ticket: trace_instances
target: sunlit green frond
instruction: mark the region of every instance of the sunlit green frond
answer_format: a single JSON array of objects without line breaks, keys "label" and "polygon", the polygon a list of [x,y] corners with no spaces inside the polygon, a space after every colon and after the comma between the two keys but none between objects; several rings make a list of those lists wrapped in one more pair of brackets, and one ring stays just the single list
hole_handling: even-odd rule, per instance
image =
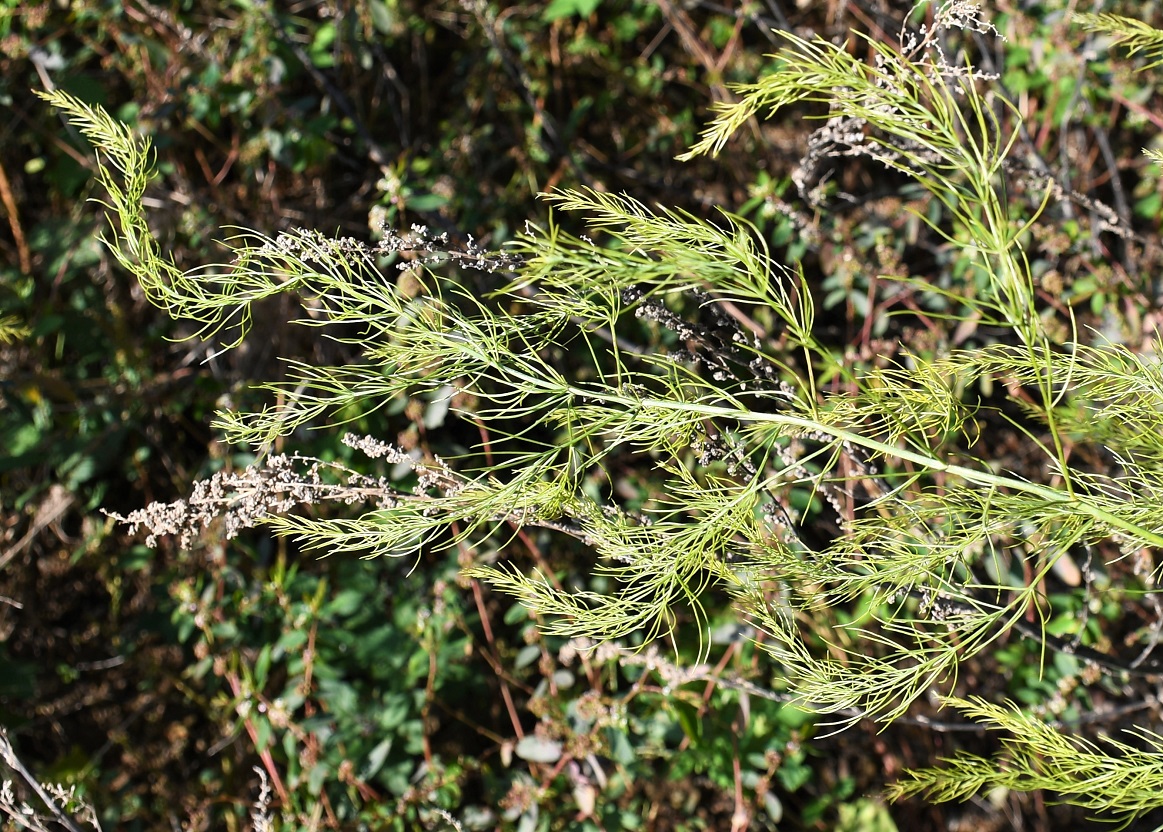
[{"label": "sunlit green frond", "polygon": [[873,644],[881,643],[883,656],[868,648],[858,653],[833,646],[835,652],[844,656],[843,660],[829,656],[821,658],[808,648],[789,615],[780,611],[767,611],[755,620],[771,639],[763,645],[785,669],[796,695],[805,705],[834,716],[837,723],[848,724],[867,718],[889,722],[906,713],[913,702],[933,687],[953,684],[961,661],[984,648],[996,630],[998,614],[951,617],[939,622],[895,622],[887,633],[862,632]]},{"label": "sunlit green frond", "polygon": [[1163,807],[1163,737],[1145,730],[1135,731],[1133,743],[1108,737],[1096,742],[1070,736],[1012,705],[1006,708],[977,697],[947,699],[946,703],[987,728],[1008,734],[1002,740],[1003,750],[993,760],[962,752],[944,760],[944,766],[906,772],[903,779],[889,788],[893,798],[921,795],[933,801],[967,800],[983,789],[999,787],[1017,791],[1047,790],[1058,794],[1073,803],[1123,818],[1126,823],[1154,808]]},{"label": "sunlit green frond", "polygon": [[0,316],[0,344],[6,344],[21,340],[27,337],[31,333],[31,329],[15,316],[5,315]]},{"label": "sunlit green frond", "polygon": [[1045,421],[1049,413],[1063,432],[1074,440],[1100,443],[1114,453],[1146,459],[1157,455],[1159,448],[1157,438],[1163,430],[1163,364],[1159,359],[1161,344],[1154,342],[1137,354],[1120,345],[1105,344],[1100,346],[1077,344],[1067,346],[1053,363],[1031,362],[1029,352],[1023,348],[1004,345],[992,345],[967,353],[956,353],[945,360],[975,375],[989,375],[1003,380],[1019,382],[1035,390],[1042,386],[1051,392],[1052,411],[1040,410],[1040,417]]},{"label": "sunlit green frond", "polygon": [[1109,13],[1096,14],[1074,13],[1074,20],[1088,31],[1102,32],[1115,36],[1117,44],[1128,48],[1129,54],[1133,56],[1141,52],[1148,62],[1142,69],[1147,70],[1163,65],[1163,30],[1157,29],[1140,20]]},{"label": "sunlit green frond", "polygon": [[956,383],[956,378],[945,372],[948,365],[922,360],[912,362],[912,366],[873,370],[862,378],[860,390],[856,396],[830,396],[817,413],[817,417],[825,424],[849,427],[893,445],[904,439],[914,442],[923,441],[930,450],[939,445],[944,438],[964,432],[973,412],[962,403],[962,391]]},{"label": "sunlit green frond", "polygon": [[[808,339],[814,316],[810,295],[802,291],[791,271],[773,262],[762,239],[745,219],[721,211],[722,226],[673,209],[659,208],[654,211],[631,197],[588,190],[562,190],[543,197],[561,210],[584,212],[591,227],[617,239],[625,250],[651,258],[648,269],[624,272],[630,281],[615,288],[654,284],[656,292],[678,292],[694,288],[714,290],[723,300],[762,304],[774,309],[800,343]],[[598,260],[612,255],[603,251]]]}]

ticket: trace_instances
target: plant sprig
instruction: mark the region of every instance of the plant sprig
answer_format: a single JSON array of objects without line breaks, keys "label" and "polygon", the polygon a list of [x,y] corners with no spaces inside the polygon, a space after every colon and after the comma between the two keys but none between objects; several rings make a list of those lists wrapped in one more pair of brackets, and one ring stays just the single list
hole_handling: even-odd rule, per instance
[{"label": "plant sprig", "polygon": [[[387,499],[355,520],[279,514],[265,521],[315,550],[400,555],[443,543],[477,541],[528,525],[567,531],[594,551],[616,587],[610,594],[562,589],[545,575],[480,561],[468,569],[545,617],[548,631],[600,639],[669,634],[683,615],[705,630],[700,596],[711,583],[730,591],[741,611],[771,636],[766,646],[801,701],[823,711],[891,721],[933,688],[952,687],[965,660],[986,650],[1021,621],[1045,622],[1052,611],[1038,588],[1055,564],[1077,546],[1108,543],[1123,551],[1163,545],[1163,432],[1159,431],[1163,378],[1154,362],[1121,348],[1077,343],[1055,341],[1042,316],[1021,238],[1051,195],[1022,224],[1011,219],[1003,172],[1021,125],[1016,107],[986,91],[990,77],[946,61],[931,29],[905,38],[899,51],[865,37],[872,65],[859,61],[843,46],[784,33],[776,71],[739,89],[739,103],[722,104],[700,142],[683,157],[716,152],[752,116],[800,104],[829,106],[825,140],[835,155],[859,156],[916,179],[946,210],[952,232],[923,217],[935,232],[970,256],[986,289],[960,302],[1007,332],[997,345],[936,355],[908,354],[895,366],[861,372],[820,341],[811,290],[798,264],[778,264],[749,223],[724,211],[715,221],[593,190],[564,190],[545,197],[559,211],[584,214],[609,245],[534,224],[502,252],[407,263],[415,282],[407,292],[380,272],[378,258],[412,252],[401,236],[380,247],[308,231],[234,237],[231,264],[183,273],[161,255],[146,226],[141,199],[152,175],[150,142],[65,93],[46,94],[104,153],[100,177],[119,225],[106,241],[158,306],[201,324],[204,337],[236,324],[244,338],[254,301],[294,290],[313,311],[305,326],[359,325],[363,362],[336,368],[294,363],[288,380],[268,387],[280,404],[256,413],[223,412],[217,421],[230,440],[263,447],[304,427],[324,428],[404,397],[463,391],[476,401],[472,414],[502,437],[491,456],[470,452],[407,498]],[[613,458],[632,461],[659,484],[636,513],[584,493],[584,479],[606,479]],[[720,320],[767,319],[782,327],[780,347],[741,327],[717,357],[699,357],[718,348],[680,314],[691,297]],[[1036,788],[1060,779],[982,774],[987,764],[971,760],[917,782],[935,797],[961,796],[991,780]],[[1041,454],[1041,477],[1010,471],[980,440],[984,424],[1007,419]],[[801,631],[795,612],[840,605],[865,598],[874,614],[845,633],[857,648]],[[1019,421],[970,402],[965,392],[982,379],[1005,380],[1027,419]],[[831,506],[837,531],[809,546],[788,507],[796,491],[813,507]],[[457,262],[483,259],[509,274],[501,288],[482,293],[448,273]],[[673,328],[684,348],[652,355],[630,348],[643,323]],[[1111,473],[1072,467],[1070,446],[1088,441],[1114,460]],[[1018,717],[987,703],[956,700],[969,715],[999,726],[1019,728]],[[1091,781],[1093,805],[1111,808],[1126,780]],[[966,4],[949,3],[937,15],[937,26],[971,25]],[[867,497],[845,512],[837,494],[858,486]],[[1055,752],[1057,739],[1035,734],[1028,753]],[[1010,577],[1003,562],[1021,557],[1028,573]],[[839,393],[817,382],[824,375],[846,383]],[[553,429],[553,440],[531,438],[533,426]]]}]

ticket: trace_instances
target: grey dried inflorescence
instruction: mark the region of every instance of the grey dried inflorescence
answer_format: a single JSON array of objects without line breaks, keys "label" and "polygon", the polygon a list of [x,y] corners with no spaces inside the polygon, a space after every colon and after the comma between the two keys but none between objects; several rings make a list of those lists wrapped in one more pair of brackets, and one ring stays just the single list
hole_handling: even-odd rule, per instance
[{"label": "grey dried inflorescence", "polygon": [[[147,545],[153,546],[160,535],[177,535],[182,548],[188,548],[198,534],[218,518],[222,518],[226,539],[234,538],[244,529],[253,528],[270,516],[284,513],[299,505],[308,505],[330,500],[350,504],[369,500],[381,507],[393,505],[398,497],[386,479],[366,476],[337,464],[299,455],[274,454],[240,472],[224,471],[195,483],[189,498],[168,503],[156,502],[125,515],[107,511],[108,516],[130,526],[130,534],[144,528],[148,532]],[[343,482],[326,482],[321,474],[325,469],[342,477]],[[412,459],[405,454],[398,459],[412,463]]]}]

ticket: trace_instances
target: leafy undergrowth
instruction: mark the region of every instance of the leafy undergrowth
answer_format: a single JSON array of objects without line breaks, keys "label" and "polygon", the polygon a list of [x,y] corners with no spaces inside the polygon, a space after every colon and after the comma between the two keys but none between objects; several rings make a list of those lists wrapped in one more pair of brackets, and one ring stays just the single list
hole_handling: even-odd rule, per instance
[{"label": "leafy undergrowth", "polygon": [[[760,334],[775,360],[756,380],[815,375],[801,391],[834,406],[832,427],[851,423],[843,403],[877,370],[889,390],[903,372],[961,348],[994,356],[956,392],[975,407],[972,434],[960,438],[905,399],[880,410],[924,425],[926,443],[962,463],[974,452],[1012,478],[991,499],[1022,482],[1058,486],[1047,452],[1082,481],[1121,470],[1109,448],[1127,432],[1094,420],[1096,395],[1060,399],[1047,426],[1037,375],[1005,361],[1020,332],[1055,343],[1125,344],[1133,356],[1149,355],[1157,323],[1159,168],[1136,153],[1158,139],[1156,74],[1130,74],[1124,57],[1055,8],[991,21],[1008,40],[999,50],[991,32],[941,30],[939,45],[956,66],[964,48],[992,90],[990,131],[1013,137],[1003,219],[1024,230],[1031,294],[1000,299],[968,236],[989,219],[917,182],[915,169],[844,130],[816,132],[827,94],[792,103],[777,120],[748,119],[717,159],[672,160],[699,141],[707,101],[738,105],[747,92],[723,86],[773,76],[782,30],[847,38],[862,65],[901,47],[899,11],[802,12],[791,21],[671,3],[415,4],[377,1],[287,15],[240,3],[188,12],[96,1],[13,5],[4,12],[2,91],[19,115],[9,160],[4,310],[29,328],[4,348],[4,530],[0,724],[40,780],[75,785],[108,828],[241,828],[271,816],[284,828],[965,828],[1085,828],[1087,813],[1013,779],[958,804],[884,803],[883,786],[954,753],[1021,757],[989,724],[1028,725],[968,698],[959,711],[898,691],[879,711],[900,711],[891,725],[864,718],[876,702],[832,700],[845,734],[797,701],[786,624],[810,651],[858,667],[859,633],[902,607],[914,623],[935,607],[904,580],[895,589],[867,580],[818,602],[791,599],[837,577],[801,569],[762,597],[789,615],[768,622],[739,615],[738,566],[700,561],[685,576],[706,592],[597,643],[495,591],[463,569],[488,565],[545,577],[525,599],[545,605],[563,590],[615,598],[620,576],[595,569],[590,539],[504,516],[453,518],[402,560],[319,554],[222,509],[210,489],[147,548],[100,514],[183,497],[205,477],[266,510],[306,501],[308,519],[342,523],[347,499],[410,491],[435,463],[480,453],[508,467],[514,433],[524,454],[570,441],[566,422],[488,420],[492,387],[418,390],[305,418],[304,428],[341,420],[352,434],[391,438],[397,456],[377,459],[325,431],[289,431],[262,460],[214,442],[210,413],[270,401],[249,383],[285,379],[277,404],[292,402],[305,381],[275,359],[296,358],[308,369],[357,363],[368,333],[349,321],[334,340],[286,323],[299,309],[280,294],[256,308],[244,346],[219,355],[214,341],[167,342],[194,329],[153,315],[130,270],[94,241],[95,155],[72,128],[59,129],[28,88],[61,88],[154,138],[163,185],[147,192],[142,230],[181,269],[222,258],[212,239],[224,222],[276,233],[304,227],[367,239],[417,222],[429,228],[424,252],[381,248],[378,276],[411,301],[430,277],[394,271],[393,257],[429,259],[433,271],[518,236],[533,213],[561,268],[583,268],[595,252],[565,232],[619,235],[632,277],[616,296],[644,313],[570,345],[542,343],[545,364],[590,384],[611,370],[586,365],[604,339],[647,354],[727,356],[724,366],[702,365],[686,382],[729,386],[741,369],[729,346],[735,333]],[[1030,587],[1030,601],[975,655],[953,634],[924,633],[958,653],[958,676],[939,692],[1019,705],[1049,724],[1088,738],[1158,721],[1153,650],[1163,618],[1153,594],[1154,548],[1066,532],[1055,538],[1030,516],[1031,528],[994,529],[968,598],[957,596],[944,612],[962,616],[990,587]],[[809,338],[793,302],[784,317],[736,292],[645,297],[667,239],[633,239],[634,221],[717,219],[716,206],[740,212],[778,263],[797,264],[815,315]],[[825,552],[884,489],[913,486],[917,459],[885,468],[849,451],[830,457],[820,435],[791,436],[796,473],[781,500],[805,551]],[[679,448],[682,460],[705,454],[710,477],[677,492],[661,431],[648,464],[623,448],[570,462],[580,497],[638,516],[736,477],[729,444]],[[450,272],[477,297],[507,287],[502,273]],[[551,303],[527,284],[510,293],[505,311],[532,312]],[[553,227],[533,193],[563,193]],[[935,472],[937,494],[955,493],[953,474]],[[566,308],[573,322],[594,311],[578,297]],[[612,201],[598,192],[634,194],[642,203]],[[546,250],[527,242],[522,267]],[[652,622],[670,637],[645,644]],[[653,203],[692,212],[667,217]],[[1128,359],[1128,378],[1150,370]]]}]

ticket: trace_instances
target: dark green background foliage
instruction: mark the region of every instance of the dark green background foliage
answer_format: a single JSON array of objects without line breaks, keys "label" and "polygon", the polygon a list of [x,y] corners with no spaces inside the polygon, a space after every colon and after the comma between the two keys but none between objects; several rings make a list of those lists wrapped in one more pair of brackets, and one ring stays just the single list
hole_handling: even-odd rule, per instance
[{"label": "dark green background foliage", "polygon": [[[963,806],[932,808],[915,799],[885,806],[880,792],[900,771],[961,749],[991,754],[997,745],[980,731],[931,731],[927,704],[883,731],[870,721],[835,737],[782,695],[787,687],[724,597],[707,597],[710,655],[700,657],[700,621],[680,617],[672,640],[640,652],[635,638],[588,656],[458,569],[480,556],[437,539],[413,562],[303,553],[291,541],[253,530],[227,541],[215,526],[185,549],[168,537],[148,549],[102,515],[187,496],[194,480],[248,465],[250,454],[218,443],[209,423],[215,408],[263,403],[250,385],[281,377],[281,358],[340,365],[357,350],[284,323],[296,314],[284,299],[267,300],[244,347],[222,355],[153,308],[104,248],[93,149],[32,91],[62,88],[153,137],[161,176],[146,198],[151,228],[180,268],[223,259],[222,226],[244,226],[268,234],[299,227],[369,239],[416,224],[495,247],[547,213],[537,192],[587,186],[712,217],[718,206],[749,218],[780,260],[802,260],[827,345],[867,370],[900,354],[997,341],[990,326],[952,320],[958,295],[983,290],[965,252],[938,235],[952,220],[902,177],[843,159],[822,179],[817,206],[800,199],[791,178],[822,108],[811,104],[742,130],[717,159],[674,160],[698,140],[710,104],[774,68],[772,27],[842,39],[852,29],[893,44],[908,4],[569,0],[516,4],[483,2],[23,2],[0,0],[1,173],[0,312],[28,329],[0,347],[0,720],[22,758],[42,779],[76,785],[109,829],[245,828],[261,785],[255,767],[275,778],[274,806],[288,828],[635,829],[1002,829],[1018,814],[1032,830],[1085,822],[1050,796],[996,792]],[[1137,153],[1160,144],[1160,73],[1130,74],[1127,60],[1070,23],[1060,2],[993,11],[1005,45],[969,34],[957,41],[1026,117],[1023,161],[1041,160],[1076,192],[1110,203],[1136,233],[1157,237],[1163,212],[1160,171]],[[1101,231],[1090,211],[1060,202],[1027,243],[1043,306],[1137,345],[1158,322],[1159,251]],[[963,668],[959,691],[1013,700],[1088,732],[1157,718],[1142,683],[1092,678],[1082,661],[1058,653],[1038,673],[1039,646],[1016,636]],[[1053,577],[1051,634],[1123,655],[1148,642],[1162,617],[1156,602],[1118,566],[1081,586],[1070,574]],[[346,427],[449,458],[492,437],[438,398],[393,402]],[[608,592],[588,553],[558,537],[520,534],[504,542],[503,556],[572,588]],[[286,448],[410,485],[411,472],[372,464],[325,432],[300,432]],[[655,472],[612,457],[608,483],[631,509],[657,490]],[[1004,419],[985,426],[1019,472],[1036,457],[1030,437]],[[827,509],[805,488],[791,495],[809,537],[832,534]],[[821,639],[870,616],[860,602],[818,611]],[[638,333],[645,349],[675,345],[675,333],[644,323]],[[949,294],[901,291],[875,275],[921,280]],[[1031,216],[1038,202],[1014,193],[1014,216]]]}]

